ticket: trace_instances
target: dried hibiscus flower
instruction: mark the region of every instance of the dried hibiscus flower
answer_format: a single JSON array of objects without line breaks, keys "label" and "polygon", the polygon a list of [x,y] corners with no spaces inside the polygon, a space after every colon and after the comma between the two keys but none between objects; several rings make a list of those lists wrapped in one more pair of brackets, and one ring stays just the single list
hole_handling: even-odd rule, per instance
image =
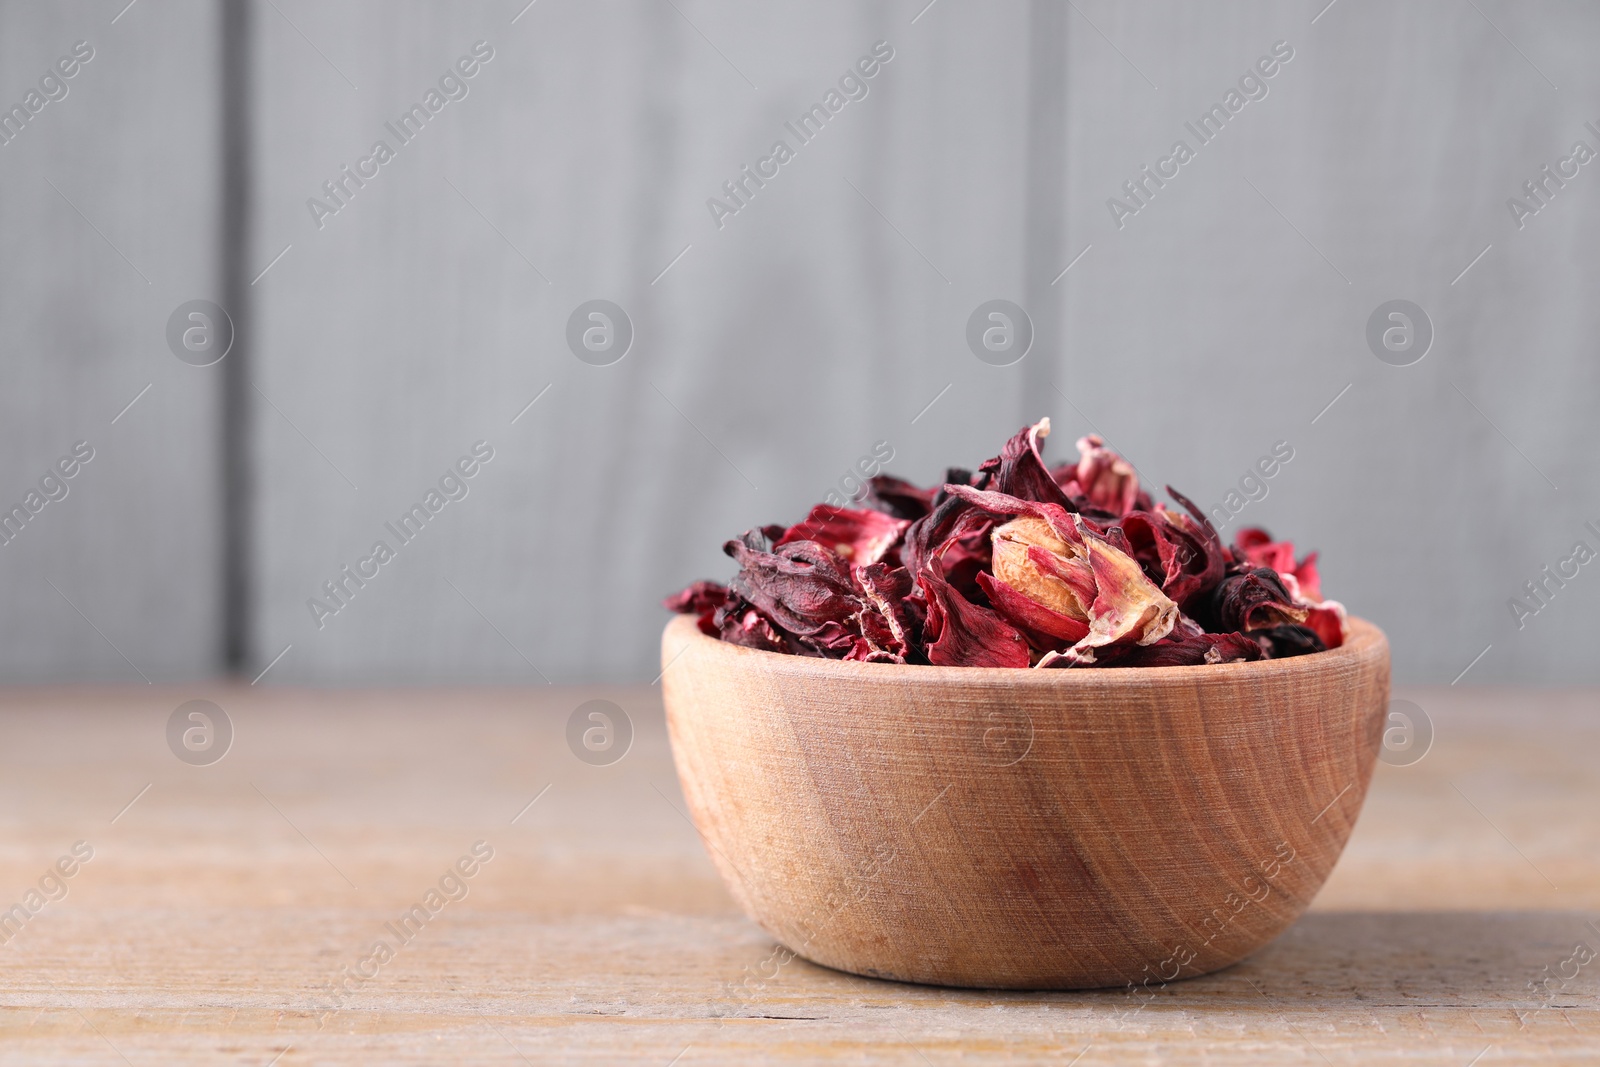
[{"label": "dried hibiscus flower", "polygon": [[804,541],[814,541],[830,549],[847,562],[863,566],[878,562],[892,555],[898,563],[897,547],[909,522],[877,511],[855,509],[817,504],[803,522],[785,530],[776,541],[777,546]]},{"label": "dried hibiscus flower", "polygon": [[862,661],[999,667],[1147,667],[1222,663],[1301,655],[1340,646],[1345,636],[1345,610],[1322,597],[1315,553],[1296,561],[1292,542],[1275,542],[1264,530],[1245,529],[1226,547],[1209,521],[1187,498],[1168,487],[1178,510],[1151,501],[1132,465],[1092,434],[1078,440],[1079,460],[1050,469],[1041,452],[1051,426],[1046,418],[1021,430],[975,472],[951,467],[942,485],[925,489],[886,474],[871,478],[857,508],[818,504],[795,526],[761,526],[724,545],[740,569],[728,586],[698,581],[664,602],[671,611],[695,615],[702,632],[732,643],[775,652]]},{"label": "dried hibiscus flower", "polygon": [[1148,497],[1141,499],[1136,472],[1129,462],[1106,446],[1098,435],[1090,435],[1077,440],[1080,460],[1072,470],[1072,477],[1064,485],[1068,492],[1082,495],[1093,506],[1121,518],[1142,503],[1148,508]]},{"label": "dried hibiscus flower", "polygon": [[1293,632],[1276,632],[1263,635],[1265,640],[1275,646],[1269,649],[1276,657],[1339,647],[1343,640],[1347,612],[1339,602],[1322,599],[1316,552],[1296,561],[1292,542],[1274,542],[1266,531],[1256,528],[1246,528],[1236,534],[1233,549],[1234,558],[1243,564],[1272,571],[1292,602],[1303,614],[1292,621]]}]

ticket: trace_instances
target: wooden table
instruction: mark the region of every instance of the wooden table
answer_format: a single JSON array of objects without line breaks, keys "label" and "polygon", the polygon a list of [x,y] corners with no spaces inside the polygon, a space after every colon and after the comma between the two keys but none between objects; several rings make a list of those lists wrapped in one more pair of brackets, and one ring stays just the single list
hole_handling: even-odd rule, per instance
[{"label": "wooden table", "polygon": [[[906,986],[854,977],[794,961],[772,972],[772,941],[731,906],[682,810],[655,689],[332,691],[140,688],[1,691],[0,907],[25,906],[1,952],[0,1063],[536,1063],[745,1064],[758,1062],[1021,1063],[1593,1064],[1600,1061],[1600,956],[1580,967],[1574,947],[1600,948],[1600,694],[1419,689],[1402,693],[1432,714],[1434,749],[1413,767],[1381,766],[1352,844],[1310,914],[1265,951],[1224,973],[1163,987],[1146,1003],[1121,992],[1006,994]],[[628,710],[637,731],[631,751],[611,767],[582,764],[565,743],[568,713],[588,698],[608,698]],[[236,731],[230,752],[209,767],[183,764],[167,746],[167,719],[180,703],[205,697],[226,709]],[[454,899],[426,896],[463,856],[473,876],[444,882]],[[84,841],[93,859],[74,865],[71,848]],[[474,865],[470,852],[482,840],[493,858]],[[25,898],[40,882],[61,899]],[[391,958],[374,958],[377,939],[396,947]],[[48,877],[63,856],[72,878]],[[746,973],[764,976],[735,995]]]}]

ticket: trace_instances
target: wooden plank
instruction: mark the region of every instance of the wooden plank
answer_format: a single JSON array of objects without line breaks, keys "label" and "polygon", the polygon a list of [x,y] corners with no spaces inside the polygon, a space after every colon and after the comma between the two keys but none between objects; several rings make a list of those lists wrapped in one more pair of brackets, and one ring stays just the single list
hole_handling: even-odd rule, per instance
[{"label": "wooden plank", "polygon": [[87,59],[48,89],[62,98],[47,103],[0,146],[0,326],[6,341],[0,368],[0,507],[9,512],[81,440],[94,457],[0,549],[0,593],[7,606],[0,628],[0,672],[8,681],[172,679],[208,673],[218,661],[220,545],[217,388],[221,366],[195,367],[176,359],[165,340],[169,316],[185,301],[222,298],[214,289],[218,259],[216,6],[197,0],[119,8],[123,5],[4,5],[0,10],[0,102],[18,105],[78,42]]},{"label": "wooden plank", "polygon": [[[570,5],[392,5],[380,29],[363,8],[287,2],[277,5],[328,57],[326,64],[278,14],[262,16],[263,152],[259,231],[266,248],[293,247],[262,283],[261,386],[288,418],[262,408],[261,654],[294,644],[273,679],[529,680],[654,675],[659,599],[684,580],[723,570],[722,542],[759,521],[799,517],[881,439],[896,449],[897,467],[933,478],[953,456],[980,459],[1021,422],[1023,386],[975,360],[961,337],[968,312],[988,297],[1022,298],[1029,130],[1026,4],[937,5],[925,14],[854,5],[649,2]],[[319,630],[306,604],[480,438],[496,447],[496,460],[396,564]],[[356,160],[477,40],[494,49],[462,100],[450,103],[319,230],[305,203]],[[595,297],[621,304],[636,329],[630,353],[609,367],[580,363],[564,340],[569,315]],[[802,142],[787,129],[882,40],[893,55],[821,132]],[[720,228],[706,203],[783,137],[795,155]],[[948,384],[1007,432],[998,436],[945,400],[912,422]]]},{"label": "wooden plank", "polygon": [[[1540,997],[1528,985],[1560,970],[1578,941],[1599,948],[1600,736],[1591,714],[1596,692],[1405,691],[1432,715],[1437,743],[1412,767],[1381,766],[1347,852],[1308,915],[1264,951],[1225,971],[1134,998],[1123,991],[1045,994],[948,990],[858,979],[798,961],[776,965],[773,942],[734,909],[685,818],[654,689],[347,691],[140,688],[11,690],[0,694],[9,741],[0,763],[0,901],[9,908],[79,839],[95,854],[5,945],[8,978],[0,1016],[8,1056],[31,1063],[121,1061],[294,1063],[593,1062],[721,1063],[1003,1058],[1024,1062],[1321,1063],[1466,1063],[1487,1049],[1481,1062],[1589,1063],[1600,1048],[1600,989],[1595,962]],[[495,853],[376,973],[331,1002],[327,985],[358,964],[400,918],[480,839]],[[213,766],[186,766],[168,751],[163,729],[174,707],[196,696],[217,701],[235,725],[233,749]],[[579,763],[563,740],[569,713],[591,697],[615,701],[636,725],[633,749],[610,767]]]},{"label": "wooden plank", "polygon": [[[1580,644],[1597,587],[1574,585],[1522,632],[1505,602],[1580,537],[1599,483],[1581,432],[1600,372],[1572,356],[1595,331],[1581,296],[1598,266],[1586,234],[1593,207],[1574,184],[1522,233],[1507,218],[1505,198],[1584,130],[1544,77],[1580,95],[1596,76],[1574,44],[1594,36],[1596,13],[1571,6],[1531,20],[1512,7],[1334,5],[1323,13],[1267,4],[764,5],[623,3],[390,7],[381,27],[360,7],[287,2],[262,12],[263,157],[258,226],[266,255],[292,248],[260,285],[263,304],[262,443],[261,659],[295,644],[273,676],[287,680],[525,680],[654,676],[655,598],[691,578],[727,573],[718,545],[756,522],[795,519],[880,440],[894,447],[893,469],[924,480],[985,457],[1022,422],[1052,413],[1061,455],[1078,434],[1100,429],[1148,474],[1212,507],[1280,439],[1296,448],[1294,463],[1240,516],[1322,550],[1328,590],[1389,629],[1400,679],[1450,681],[1491,642],[1470,680],[1590,679]],[[477,439],[497,445],[497,463],[393,569],[319,630],[306,603]],[[719,228],[705,205],[880,38],[896,51],[869,89]],[[497,57],[320,230],[306,205],[478,39]],[[1106,206],[1280,40],[1295,51],[1265,88],[1121,229]],[[1437,529],[1465,495],[1549,519],[1535,534],[1472,521],[1416,562],[1407,584],[1369,561],[1392,556],[1396,529]],[[962,340],[968,315],[991,297],[1029,304],[1040,347],[1012,368],[980,364]],[[1366,318],[1389,298],[1418,300],[1438,327],[1433,353],[1413,368],[1385,367],[1365,347]],[[626,307],[636,339],[621,363],[587,367],[566,349],[568,315],[594,297]],[[1460,588],[1466,601],[1446,619],[1417,588]]]},{"label": "wooden plank", "polygon": [[[1596,89],[1596,71],[1576,47],[1600,31],[1600,9],[1567,5],[1534,15],[1513,3],[1363,5],[1079,3],[1071,18],[1068,88],[1072,117],[1066,188],[1070,249],[1094,248],[1068,277],[1066,390],[1078,408],[1142,468],[1212,509],[1278,440],[1295,448],[1295,458],[1223,532],[1255,524],[1322,552],[1324,588],[1390,634],[1398,681],[1448,683],[1491,642],[1468,681],[1587,682],[1582,621],[1600,604],[1600,585],[1567,588],[1522,631],[1506,602],[1583,536],[1600,489],[1583,416],[1600,390],[1600,367],[1573,357],[1597,325],[1595,304],[1575,291],[1600,270],[1600,253],[1585,239],[1600,217],[1574,180],[1519,231],[1506,201],[1580,139],[1600,145],[1562,98]],[[1542,519],[1533,532],[1497,522],[1463,525],[1447,553],[1425,553],[1397,575],[1371,564],[1401,530],[1433,529],[1469,497]],[[1382,302],[1399,298],[1420,304],[1435,327],[1432,350],[1414,366],[1385,366],[1368,348],[1365,323]],[[1188,128],[1232,89],[1243,106],[1203,142]],[[1156,167],[1182,139],[1195,154],[1158,188],[1139,168]],[[1109,204],[1132,181],[1145,181],[1145,205],[1114,222]],[[1449,613],[1422,589],[1461,588]],[[1274,76],[1238,85],[1263,56]],[[1279,41],[1294,57],[1281,65],[1270,54]]]}]

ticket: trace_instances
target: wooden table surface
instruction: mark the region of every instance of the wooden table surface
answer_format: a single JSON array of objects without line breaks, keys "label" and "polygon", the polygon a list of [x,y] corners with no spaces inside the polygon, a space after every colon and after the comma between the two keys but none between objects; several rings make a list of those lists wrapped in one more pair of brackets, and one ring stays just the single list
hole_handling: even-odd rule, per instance
[{"label": "wooden table surface", "polygon": [[[732,907],[683,812],[655,689],[297,691],[218,687],[0,690],[0,909],[23,907],[0,917],[0,1062],[109,1064],[530,1063],[748,1064],[757,1062],[954,1063],[1482,1064],[1600,1062],[1600,944],[1600,693],[1437,689],[1399,691],[1429,712],[1437,735],[1432,751],[1412,767],[1381,766],[1349,849],[1310,913],[1277,942],[1228,971],[1163,987],[1146,1001],[1119,991],[1035,994],[945,990],[862,979],[795,961],[776,968],[770,939]],[[565,742],[568,714],[593,697],[624,707],[636,726],[632,750],[610,767],[580,763]],[[226,757],[207,767],[182,763],[167,746],[168,716],[190,698],[210,699],[227,711],[236,733]],[[464,856],[471,878],[445,877]]]}]

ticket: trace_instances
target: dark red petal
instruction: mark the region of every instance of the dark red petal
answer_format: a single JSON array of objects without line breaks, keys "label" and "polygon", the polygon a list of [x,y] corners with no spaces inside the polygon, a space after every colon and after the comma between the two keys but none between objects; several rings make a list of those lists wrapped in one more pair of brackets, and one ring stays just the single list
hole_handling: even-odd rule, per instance
[{"label": "dark red petal", "polygon": [[918,644],[920,623],[907,601],[915,586],[905,568],[891,568],[881,562],[856,569],[854,578],[870,608],[859,615],[861,631],[873,650],[896,656],[902,663]]},{"label": "dark red petal", "polygon": [[1229,576],[1219,583],[1211,598],[1209,628],[1214,632],[1252,631],[1280,625],[1304,623],[1309,608],[1294,605],[1292,598],[1274,570],[1267,568],[1256,568]]},{"label": "dark red petal", "polygon": [[1208,521],[1198,520],[1189,515],[1157,506],[1156,513],[1162,518],[1167,536],[1177,549],[1180,579],[1174,579],[1182,595],[1182,602],[1190,602],[1211,592],[1226,573],[1228,553]]},{"label": "dark red petal", "polygon": [[685,614],[697,614],[699,629],[709,636],[719,636],[719,629],[714,620],[715,612],[728,601],[728,591],[726,587],[714,582],[702,580],[693,583],[685,589],[663,601],[663,606],[672,611]]},{"label": "dark red petal", "polygon": [[1168,539],[1163,526],[1153,514],[1135,510],[1123,518],[1121,525],[1130,547],[1129,553],[1136,559],[1151,580],[1161,585],[1167,592],[1167,583],[1173,576],[1176,570],[1174,563],[1176,551]]},{"label": "dark red petal", "polygon": [[915,521],[905,532],[901,554],[905,566],[914,575],[920,574],[935,559],[948,550],[951,544],[986,527],[991,521],[987,514],[974,508],[971,503],[959,497],[946,495],[929,514]]},{"label": "dark red petal", "polygon": [[1003,492],[958,485],[945,485],[945,491],[953,498],[961,500],[995,518],[1027,515],[1041,519],[1046,522],[1061,540],[1073,546],[1081,546],[1082,538],[1072,513],[1059,505],[1020,498]]},{"label": "dark red petal", "polygon": [[1087,623],[1055,611],[1022,594],[1006,583],[987,573],[980,573],[976,579],[998,615],[1028,636],[1032,644],[1041,650],[1055,649],[1063,642],[1074,643],[1088,635],[1089,628]]},{"label": "dark red petal", "polygon": [[1147,667],[1195,665],[1258,660],[1263,658],[1263,649],[1253,638],[1239,633],[1215,634],[1204,634],[1165,639],[1148,646],[1136,646],[1128,650],[1126,654],[1104,665],[1115,667]]},{"label": "dark red petal", "polygon": [[969,602],[930,567],[918,575],[918,582],[927,604],[927,617],[924,629],[929,662],[936,665],[1009,667],[1028,667],[1030,663],[1029,646],[1021,634],[992,611]]},{"label": "dark red petal", "polygon": [[1327,646],[1316,632],[1307,626],[1287,624],[1255,631],[1251,635],[1260,645],[1267,658],[1278,659],[1324,651]]},{"label": "dark red petal", "polygon": [[721,640],[742,646],[777,652],[788,652],[792,650],[774,627],[753,608],[743,605],[739,610],[730,612],[725,610],[719,612],[716,629],[707,632],[711,636],[718,636]]},{"label": "dark red petal", "polygon": [[753,531],[741,539],[728,542],[725,549],[741,566],[729,587],[731,592],[745,599],[781,629],[802,638],[815,635],[822,639],[822,630],[825,623],[841,624],[858,608],[858,599],[846,565],[826,547],[811,541],[794,542],[769,553]]},{"label": "dark red petal", "polygon": [[902,535],[910,523],[878,511],[838,507],[819,503],[813,507],[805,520],[787,529],[776,541],[777,548],[798,541],[813,541],[825,546],[850,563],[861,566],[879,562],[897,546]]},{"label": "dark red petal", "polygon": [[1216,540],[1220,548],[1221,543],[1214,526],[1204,512],[1188,498],[1169,485],[1166,489],[1169,495],[1185,509],[1199,527],[1207,531],[1211,539]]},{"label": "dark red petal", "polygon": [[1288,541],[1272,541],[1266,531],[1258,528],[1247,528],[1236,534],[1233,552],[1254,567],[1272,568],[1282,576],[1295,578],[1295,589],[1303,600],[1315,603],[1322,600],[1317,562],[1318,554],[1313,552],[1297,563],[1295,559],[1293,543]]},{"label": "dark red petal", "polygon": [[693,583],[680,592],[665,599],[662,603],[670,611],[687,614],[713,611],[726,602],[728,590],[724,585],[709,581],[701,580]]},{"label": "dark red petal", "polygon": [[1145,573],[1160,585],[1164,593],[1188,611],[1199,598],[1211,591],[1224,575],[1227,554],[1213,532],[1185,514],[1158,506],[1153,512],[1133,511],[1122,520],[1122,528]]},{"label": "dark red petal", "polygon": [[993,474],[992,488],[1006,494],[1026,500],[1054,504],[1068,510],[1077,510],[1071,499],[1051,475],[1041,456],[1040,443],[1050,433],[1050,424],[1047,418],[1021,430],[1006,443],[999,457],[986,461],[979,469]]},{"label": "dark red petal", "polygon": [[1186,572],[1196,575],[1199,585],[1190,596],[1191,601],[1212,591],[1227,571],[1229,555],[1212,523],[1203,511],[1188,498],[1170,486],[1166,486],[1167,492],[1186,512],[1188,516],[1162,507],[1158,510],[1167,520],[1170,531],[1183,531],[1199,562],[1186,566]]},{"label": "dark red petal", "polygon": [[875,646],[865,638],[857,638],[854,645],[850,651],[841,658],[848,660],[863,662],[873,662],[902,663],[906,662],[903,656],[889,652]]},{"label": "dark red petal", "polygon": [[828,658],[845,658],[863,638],[853,617],[844,622],[828,621],[821,624],[813,633],[797,638],[799,643]]},{"label": "dark red petal", "polygon": [[909,482],[887,475],[878,475],[869,479],[861,502],[867,506],[899,519],[914,520],[926,515],[932,508],[935,488],[920,488]]}]

